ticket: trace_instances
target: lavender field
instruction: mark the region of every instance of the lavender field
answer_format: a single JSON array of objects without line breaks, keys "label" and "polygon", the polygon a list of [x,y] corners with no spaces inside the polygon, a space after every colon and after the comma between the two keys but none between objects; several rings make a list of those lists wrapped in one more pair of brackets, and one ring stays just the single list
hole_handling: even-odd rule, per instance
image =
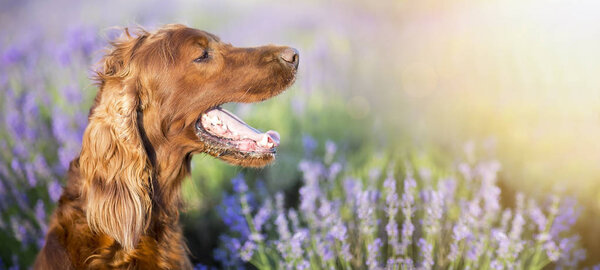
[{"label": "lavender field", "polygon": [[392,2],[332,1],[289,2],[260,0],[228,2],[212,1],[134,1],[123,3],[116,1],[5,1],[0,4],[0,185],[0,269],[28,269],[44,242],[48,220],[62,191],[69,162],[79,154],[89,109],[97,90],[90,78],[108,42],[122,33],[118,27],[138,25],[150,30],[167,23],[181,23],[208,31],[237,46],[253,46],[271,43],[294,46],[301,52],[297,83],[278,98],[254,105],[225,105],[255,127],[276,129],[282,135],[276,163],[263,169],[241,169],[200,154],[193,159],[191,176],[183,185],[182,225],[196,269],[600,269],[600,183],[600,152],[598,110],[600,106],[600,50],[599,5],[594,2],[540,1],[398,1]]}]

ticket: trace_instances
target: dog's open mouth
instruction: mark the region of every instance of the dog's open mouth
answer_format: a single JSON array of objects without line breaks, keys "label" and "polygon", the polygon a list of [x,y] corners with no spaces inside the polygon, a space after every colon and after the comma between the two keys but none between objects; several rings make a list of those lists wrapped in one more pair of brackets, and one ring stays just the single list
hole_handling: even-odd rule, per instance
[{"label": "dog's open mouth", "polygon": [[276,131],[270,130],[264,133],[250,126],[232,113],[220,107],[216,107],[201,114],[196,124],[196,131],[198,136],[209,148],[207,152],[213,155],[236,154],[252,157],[259,157],[263,156],[274,155],[279,144],[280,136]]}]

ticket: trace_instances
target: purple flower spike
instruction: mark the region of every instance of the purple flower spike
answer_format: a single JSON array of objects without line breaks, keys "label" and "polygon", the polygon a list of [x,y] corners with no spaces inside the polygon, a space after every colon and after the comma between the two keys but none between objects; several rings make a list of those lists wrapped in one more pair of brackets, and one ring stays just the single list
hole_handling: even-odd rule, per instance
[{"label": "purple flower spike", "polygon": [[398,195],[396,191],[396,181],[393,176],[393,171],[391,168],[388,172],[387,178],[384,181],[383,186],[385,190],[386,210],[388,222],[385,227],[388,238],[388,243],[392,248],[394,256],[400,255],[401,248],[399,238],[398,225],[396,222],[396,216],[398,211],[399,205],[399,200]]},{"label": "purple flower spike", "polygon": [[57,202],[60,197],[62,193],[62,186],[56,181],[51,181],[48,187],[48,193],[50,197],[50,198],[53,202]]},{"label": "purple flower spike", "polygon": [[[400,190],[391,164],[385,179],[380,183],[380,169],[371,169],[365,179],[339,178],[339,174],[349,175],[339,163],[305,159],[297,166],[303,175],[298,208],[285,210],[283,193],[277,193],[272,200],[265,191],[255,198],[239,176],[233,181],[237,205],[228,207],[235,215],[225,211],[224,220],[235,237],[223,238],[222,248],[214,252],[216,257],[235,261],[222,265],[238,267],[243,260],[253,263],[255,258],[267,259],[278,269],[342,268],[389,269],[479,269],[483,264],[491,269],[513,269],[516,265],[524,268],[545,267],[550,260],[559,269],[576,269],[585,257],[585,251],[578,246],[579,237],[567,237],[577,214],[574,203],[559,205],[556,198],[547,213],[532,200],[526,201],[522,194],[518,194],[515,209],[503,209],[500,204],[500,190],[495,182],[500,165],[496,162],[464,163],[458,167],[464,178],[433,179],[433,171],[405,166],[420,172],[420,188],[409,169]],[[252,214],[252,223],[259,232],[239,234],[234,219]],[[244,206],[249,207],[248,197],[264,202],[258,211],[244,210]],[[527,244],[538,249],[525,249]],[[252,205],[261,205],[253,199]],[[554,219],[552,227],[547,227]]]},{"label": "purple flower spike", "polygon": [[308,135],[304,135],[302,138],[303,145],[305,154],[307,156],[312,156],[312,155],[318,144],[316,140],[312,137]]},{"label": "purple flower spike", "polygon": [[367,250],[367,259],[366,263],[369,269],[380,269],[380,264],[379,266],[378,258],[380,253],[380,249],[383,245],[381,239],[377,238],[372,242],[372,243],[368,245]]},{"label": "purple flower spike", "polygon": [[402,237],[399,252],[401,254],[406,254],[408,247],[412,241],[411,241],[414,229],[414,225],[412,224],[413,206],[415,202],[414,194],[416,186],[416,182],[409,172],[404,182],[404,189],[400,205],[404,220],[402,227]]},{"label": "purple flower spike", "polygon": [[337,146],[333,141],[327,140],[325,144],[325,155],[324,160],[326,164],[330,164],[332,162],[337,150]]},{"label": "purple flower spike", "polygon": [[248,187],[245,182],[244,178],[242,174],[238,174],[232,181],[233,187],[235,192],[241,194],[241,193],[245,193],[248,191]]},{"label": "purple flower spike", "polygon": [[261,231],[261,230],[263,226],[267,221],[270,218],[272,210],[271,202],[270,200],[266,200],[262,207],[259,209],[253,220],[254,224],[255,227],[257,231]]},{"label": "purple flower spike", "polygon": [[423,201],[425,205],[425,209],[424,210],[425,214],[422,220],[424,229],[427,235],[433,235],[437,234],[440,229],[439,223],[443,215],[443,195],[441,191],[434,190],[430,189],[425,189],[422,194],[425,195]]},{"label": "purple flower spike", "polygon": [[434,261],[433,260],[433,246],[424,239],[420,238],[418,242],[419,249],[421,254],[421,269],[431,269],[433,265]]},{"label": "purple flower spike", "polygon": [[20,49],[18,45],[17,45],[9,47],[2,55],[3,66],[7,66],[13,64],[14,64],[20,61],[24,58],[24,54],[22,50]]},{"label": "purple flower spike", "polygon": [[564,198],[560,206],[558,214],[554,220],[550,231],[553,238],[557,238],[562,232],[567,231],[574,225],[581,212],[581,209],[577,207],[577,201],[573,198]]},{"label": "purple flower spike", "polygon": [[247,261],[246,262],[251,260],[255,250],[257,247],[256,243],[254,241],[248,240],[250,241],[246,241],[240,250],[240,256],[243,261]]},{"label": "purple flower spike", "polygon": [[374,195],[375,191],[371,190],[362,191],[359,195],[357,215],[360,221],[360,228],[361,232],[365,235],[371,235],[375,232],[378,221],[375,215],[376,206],[375,204]]}]

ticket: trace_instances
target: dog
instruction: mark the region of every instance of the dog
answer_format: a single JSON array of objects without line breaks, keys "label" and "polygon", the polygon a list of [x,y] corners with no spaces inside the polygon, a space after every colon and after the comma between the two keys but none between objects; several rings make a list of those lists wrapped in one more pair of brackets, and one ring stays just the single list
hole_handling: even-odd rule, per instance
[{"label": "dog", "polygon": [[188,174],[193,154],[206,153],[234,165],[249,167],[262,167],[274,161],[280,135],[274,131],[261,132],[249,126],[236,116],[220,107],[226,103],[255,103],[276,96],[292,85],[295,80],[300,56],[295,48],[271,45],[251,48],[239,48],[223,42],[214,34],[180,25],[167,25],[153,32],[140,29],[131,32],[126,28],[122,37],[114,41],[102,60],[95,79],[99,89],[89,113],[89,123],[84,132],[80,155],[70,163],[66,185],[50,222],[44,245],[36,259],[33,269],[193,269],[178,221],[181,202],[181,183]]}]

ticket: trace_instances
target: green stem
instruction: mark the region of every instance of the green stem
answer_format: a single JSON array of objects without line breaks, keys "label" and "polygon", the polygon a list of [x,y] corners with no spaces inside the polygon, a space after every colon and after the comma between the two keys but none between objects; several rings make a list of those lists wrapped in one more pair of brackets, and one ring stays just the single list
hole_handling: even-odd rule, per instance
[{"label": "green stem", "polygon": [[[257,241],[258,245],[259,256],[261,265],[260,269],[271,269],[271,266],[266,257],[264,251],[265,249],[263,241],[258,240],[260,241]],[[258,233],[254,225],[252,218],[249,213],[244,213],[245,218],[250,230],[252,234],[258,234]],[[242,209],[249,209],[249,207],[246,201],[242,200],[241,199]]]}]

